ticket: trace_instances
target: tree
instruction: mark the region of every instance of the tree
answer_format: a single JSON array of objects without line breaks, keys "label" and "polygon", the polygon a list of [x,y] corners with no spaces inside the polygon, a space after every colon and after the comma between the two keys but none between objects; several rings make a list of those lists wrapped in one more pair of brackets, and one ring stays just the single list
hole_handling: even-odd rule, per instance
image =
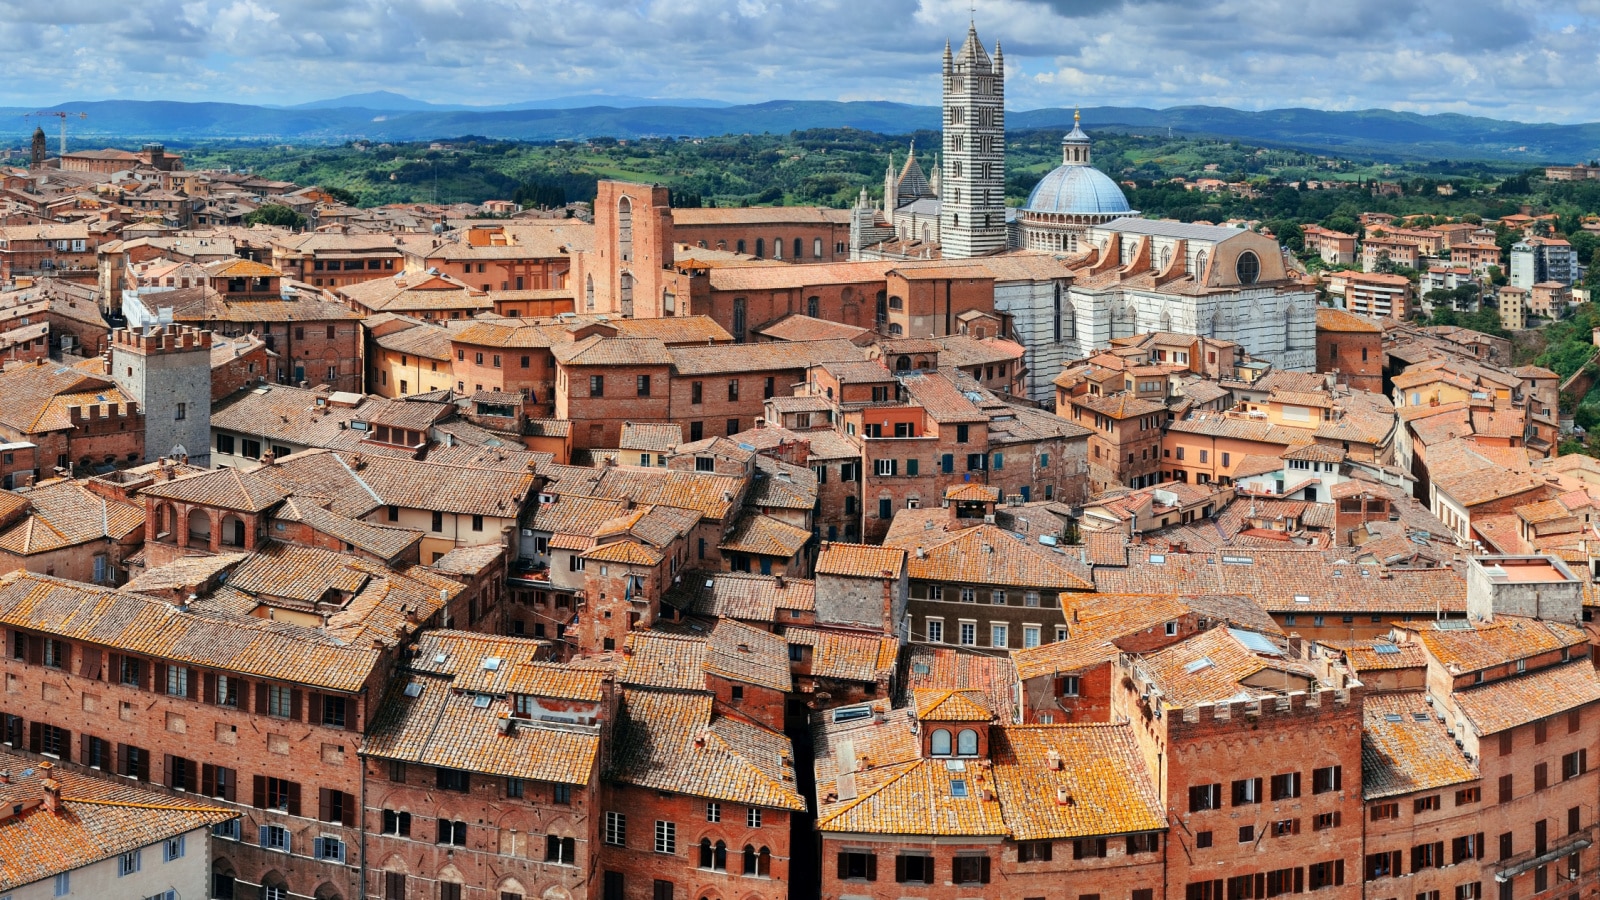
[{"label": "tree", "polygon": [[347,206],[356,206],[359,200],[353,191],[340,187],[323,186],[321,189],[336,201]]},{"label": "tree", "polygon": [[306,224],[306,217],[289,207],[279,204],[266,204],[247,214],[243,218],[244,224],[249,225],[261,224],[298,229],[303,228]]}]

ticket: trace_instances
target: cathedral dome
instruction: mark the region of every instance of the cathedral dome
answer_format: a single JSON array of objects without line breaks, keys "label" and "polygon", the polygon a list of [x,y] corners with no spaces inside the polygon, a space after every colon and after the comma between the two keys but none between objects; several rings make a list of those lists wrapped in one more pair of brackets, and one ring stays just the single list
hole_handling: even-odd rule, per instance
[{"label": "cathedral dome", "polygon": [[1055,214],[1092,215],[1127,214],[1132,210],[1121,188],[1107,175],[1087,165],[1063,164],[1047,174],[1033,189],[1024,208],[1028,212]]}]

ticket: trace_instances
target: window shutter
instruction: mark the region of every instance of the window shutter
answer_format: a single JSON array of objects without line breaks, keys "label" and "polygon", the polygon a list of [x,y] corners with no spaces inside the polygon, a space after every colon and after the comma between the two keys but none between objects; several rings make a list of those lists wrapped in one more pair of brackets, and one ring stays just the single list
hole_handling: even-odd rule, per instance
[{"label": "window shutter", "polygon": [[1341,887],[1344,883],[1344,860],[1342,858],[1334,860],[1334,884]]},{"label": "window shutter", "polygon": [[308,697],[309,703],[309,723],[315,725],[321,725],[323,716],[323,698],[321,694],[316,692],[311,692]]},{"label": "window shutter", "polygon": [[26,659],[29,664],[36,665],[42,665],[43,657],[43,639],[37,636],[31,635],[26,635]]},{"label": "window shutter", "polygon": [[293,816],[301,816],[301,789],[299,784],[294,782],[288,782],[288,813]]},{"label": "window shutter", "polygon": [[268,828],[265,824],[258,826],[258,844],[263,848],[267,848],[267,832]]},{"label": "window shutter", "polygon": [[117,755],[116,774],[123,775],[131,774],[128,771],[128,745],[124,744],[119,744],[117,748]]},{"label": "window shutter", "polygon": [[266,715],[268,710],[268,688],[266,684],[256,684],[256,696],[255,711],[257,715]]},{"label": "window shutter", "polygon": [[217,691],[217,676],[212,673],[204,673],[203,680],[204,698],[206,702],[216,703],[219,699]]},{"label": "window shutter", "polygon": [[258,808],[265,808],[267,804],[266,791],[266,777],[256,774],[253,778],[253,790],[252,805]]},{"label": "window shutter", "polygon": [[986,855],[981,858],[980,867],[980,883],[986,884],[990,882],[991,872],[991,859]]},{"label": "window shutter", "polygon": [[318,837],[313,839],[313,858],[318,860],[323,859],[323,854],[324,838]]},{"label": "window shutter", "polygon": [[29,723],[29,748],[31,752],[38,753],[42,752],[42,723],[36,721]]},{"label": "window shutter", "polygon": [[1293,820],[1292,833],[1297,835],[1301,833],[1301,820],[1297,818]]},{"label": "window shutter", "polygon": [[191,667],[185,687],[188,699],[193,700],[199,699],[202,675]]},{"label": "window shutter", "polygon": [[895,877],[897,883],[906,883],[906,857],[897,854],[896,859],[896,873]]},{"label": "window shutter", "polygon": [[1304,893],[1304,867],[1296,867],[1294,870],[1294,893]]},{"label": "window shutter", "polygon": [[150,782],[150,769],[149,765],[150,755],[149,751],[141,751],[138,755],[138,777],[140,781]]},{"label": "window shutter", "polygon": [[361,731],[360,702],[360,697],[346,697],[345,702],[345,728],[349,731],[357,732]]},{"label": "window shutter", "polygon": [[214,795],[215,791],[215,767],[210,764],[202,764],[201,791],[204,796],[210,797]]},{"label": "window shutter", "polygon": [[154,674],[153,690],[158,693],[166,693],[168,684],[167,673],[168,666],[164,663],[157,663],[153,666]]},{"label": "window shutter", "polygon": [[846,853],[841,852],[837,854],[837,877],[841,880],[848,878],[848,865]]},{"label": "window shutter", "polygon": [[231,803],[236,801],[237,781],[237,776],[235,770],[227,769],[226,772],[228,773],[224,787],[223,798]]},{"label": "window shutter", "polygon": [[174,757],[170,754],[163,754],[163,762],[161,784],[169,788],[174,787],[173,781]]},{"label": "window shutter", "polygon": [[123,655],[111,652],[108,656],[108,663],[105,681],[109,683],[117,683],[120,681]]},{"label": "window shutter", "polygon": [[867,881],[876,881],[876,853],[869,853],[867,856]]},{"label": "window shutter", "polygon": [[97,648],[85,646],[79,656],[79,676],[99,680],[100,676],[101,656],[101,651]]},{"label": "window shutter", "polygon": [[290,718],[297,721],[301,720],[301,692],[297,689],[291,689],[290,694]]},{"label": "window shutter", "polygon": [[332,821],[332,815],[331,790],[324,788],[319,788],[319,809],[318,816],[319,820],[325,822]]}]

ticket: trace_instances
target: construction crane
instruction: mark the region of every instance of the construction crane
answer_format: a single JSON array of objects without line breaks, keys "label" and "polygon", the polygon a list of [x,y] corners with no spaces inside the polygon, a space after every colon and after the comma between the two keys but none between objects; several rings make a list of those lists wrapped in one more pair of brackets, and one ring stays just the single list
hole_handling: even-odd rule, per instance
[{"label": "construction crane", "polygon": [[24,118],[39,117],[56,117],[60,119],[60,136],[59,140],[60,146],[59,153],[63,158],[67,152],[67,120],[72,117],[87,119],[87,114],[82,112],[75,113],[64,111],[40,111],[24,115]]}]

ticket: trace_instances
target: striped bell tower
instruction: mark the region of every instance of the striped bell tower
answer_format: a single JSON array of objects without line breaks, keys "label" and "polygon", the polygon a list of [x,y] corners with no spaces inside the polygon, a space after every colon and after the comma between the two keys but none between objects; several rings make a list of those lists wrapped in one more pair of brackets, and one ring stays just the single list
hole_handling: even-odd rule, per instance
[{"label": "striped bell tower", "polygon": [[967,258],[1003,251],[1007,246],[1004,200],[1005,156],[1003,55],[998,41],[992,59],[976,35],[975,24],[970,26],[965,42],[953,58],[948,41],[943,59],[943,167],[941,185],[940,239],[944,258]]}]

